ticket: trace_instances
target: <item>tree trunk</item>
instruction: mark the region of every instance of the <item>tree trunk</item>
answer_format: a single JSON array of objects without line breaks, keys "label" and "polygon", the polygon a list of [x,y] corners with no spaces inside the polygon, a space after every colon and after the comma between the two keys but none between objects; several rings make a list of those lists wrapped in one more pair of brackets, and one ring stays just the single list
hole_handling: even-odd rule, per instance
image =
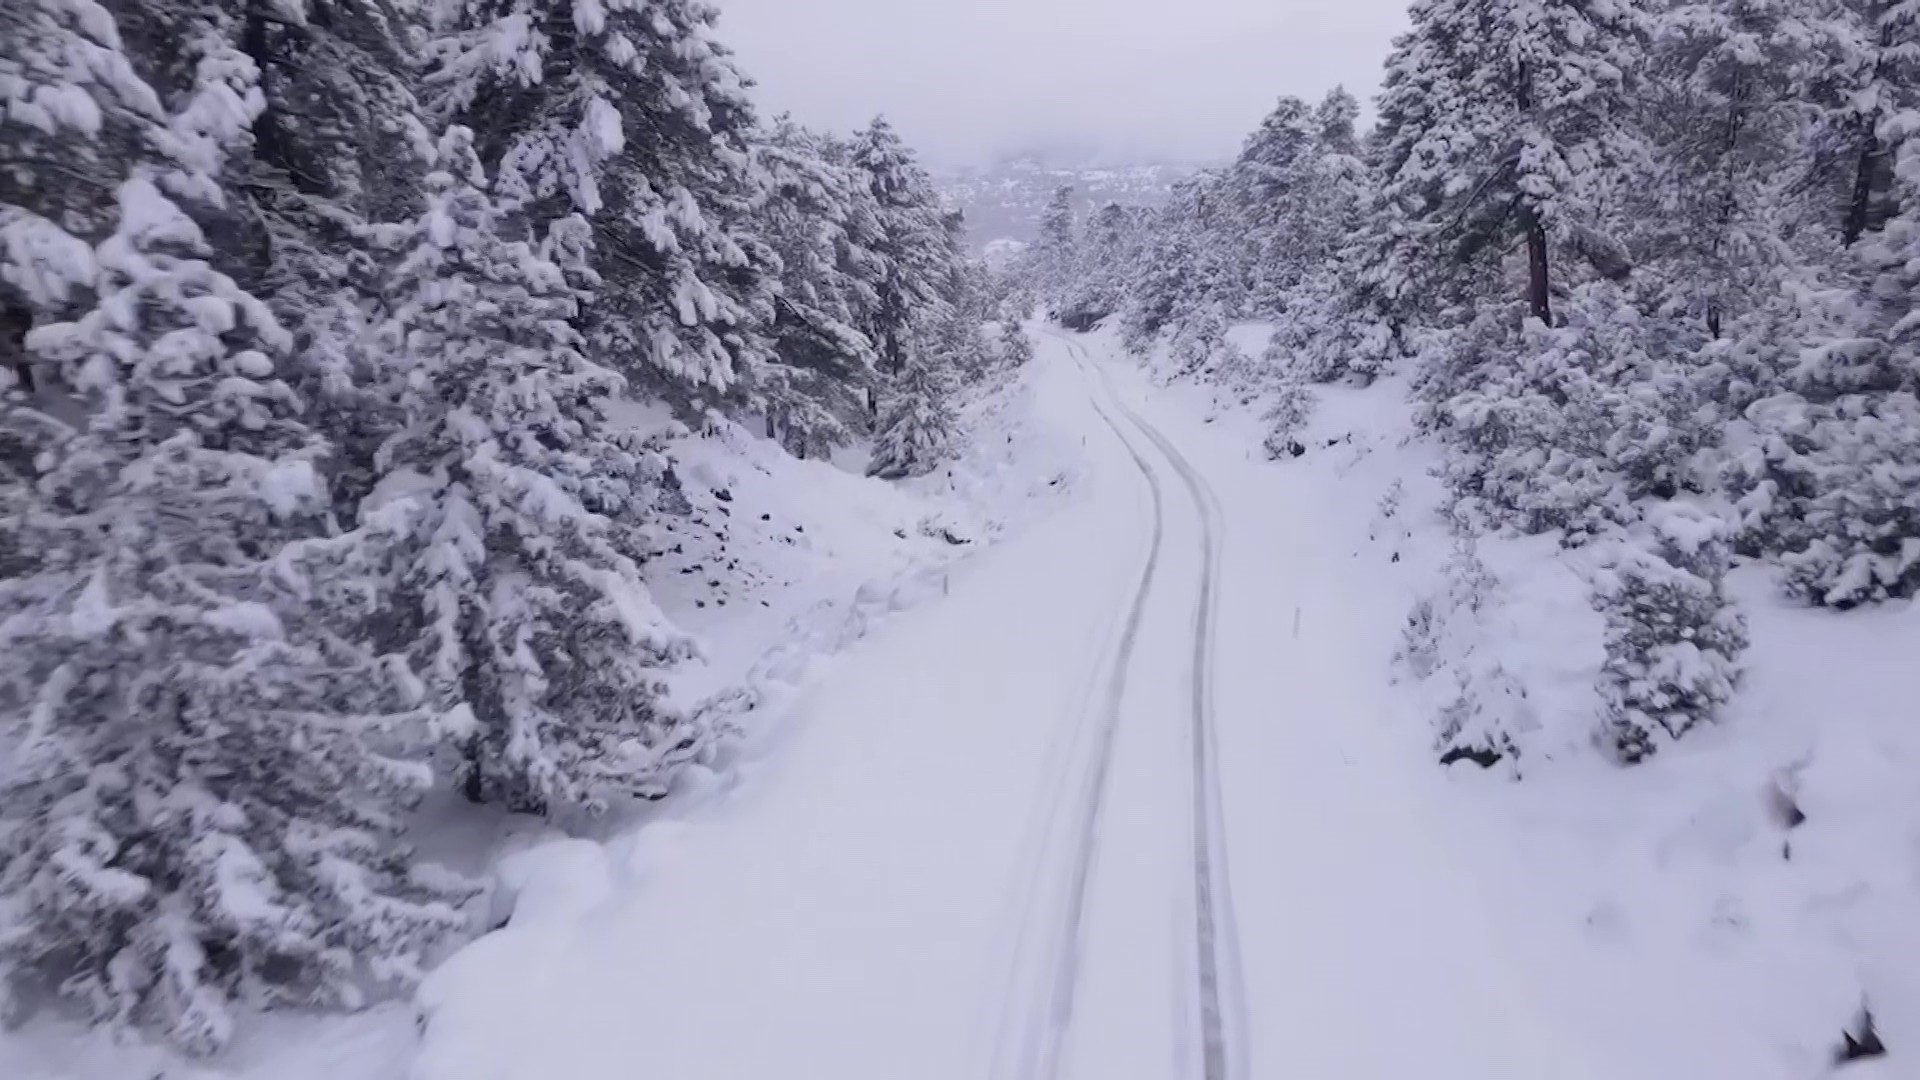
[{"label": "tree trunk", "polygon": [[1737,190],[1736,157],[1746,117],[1747,85],[1743,75],[1736,73],[1722,149],[1723,165],[1717,227],[1712,241],[1711,256],[1712,271],[1720,278],[1714,284],[1714,295],[1708,299],[1706,322],[1711,338],[1721,338],[1723,322],[1723,299],[1729,290],[1731,273],[1723,258],[1727,240],[1739,207]]},{"label": "tree trunk", "polygon": [[[1549,264],[1546,231],[1536,209],[1522,197],[1519,201],[1528,252],[1528,296],[1531,315],[1547,325],[1551,325]],[[1523,60],[1516,74],[1516,94],[1519,111],[1523,116],[1533,112],[1530,66]]]},{"label": "tree trunk", "polygon": [[1529,208],[1524,210],[1528,257],[1529,280],[1528,295],[1531,316],[1551,326],[1550,279],[1546,230],[1535,212]]},{"label": "tree trunk", "polygon": [[0,356],[7,357],[23,390],[30,394],[37,390],[32,362],[25,345],[25,338],[32,325],[32,316],[24,306],[17,307],[9,303],[0,309]]},{"label": "tree trunk", "polygon": [[1850,247],[1866,232],[1879,162],[1880,146],[1876,131],[1868,130],[1857,161],[1855,180],[1843,227],[1843,244]]},{"label": "tree trunk", "polygon": [[[1843,227],[1843,244],[1850,247],[1865,233],[1871,223],[1872,207],[1877,187],[1881,180],[1880,174],[1885,147],[1880,142],[1875,121],[1869,119],[1865,124],[1852,193]],[[1887,52],[1894,44],[1894,26],[1892,20],[1882,20],[1878,42],[1880,53],[1872,73],[1872,79],[1877,82],[1883,78]]]},{"label": "tree trunk", "polygon": [[475,735],[468,743],[465,749],[466,767],[463,789],[463,795],[471,804],[481,804],[484,800],[484,786],[481,759],[482,747],[480,737]]}]

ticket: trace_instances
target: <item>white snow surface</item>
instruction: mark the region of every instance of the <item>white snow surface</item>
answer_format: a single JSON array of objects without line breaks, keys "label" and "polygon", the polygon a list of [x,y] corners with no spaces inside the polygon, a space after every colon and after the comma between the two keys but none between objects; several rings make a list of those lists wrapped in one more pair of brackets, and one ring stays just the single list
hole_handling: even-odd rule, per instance
[{"label": "white snow surface", "polygon": [[[1409,608],[1440,591],[1453,543],[1438,515],[1431,447],[1411,438],[1403,385],[1322,389],[1298,459],[1266,461],[1255,395],[1152,383],[1104,331],[1080,338],[1038,332],[1038,357],[1019,384],[971,412],[972,447],[953,469],[895,488],[822,462],[794,462],[743,429],[720,423],[672,442],[692,513],[662,531],[650,573],[663,608],[705,641],[706,659],[674,684],[688,704],[737,685],[738,749],[648,814],[590,839],[522,835],[496,853],[495,931],[444,961],[413,1001],[346,1018],[257,1018],[225,1057],[189,1067],[155,1051],[39,1024],[0,1039],[0,1076],[76,1080],[139,1076],[357,1080],[666,1080],[1267,1077],[1465,1080],[1801,1080],[1826,1074],[1842,1028],[1868,999],[1893,1057],[1838,1070],[1848,1080],[1890,1076],[1920,1039],[1920,733],[1904,710],[1920,695],[1920,620],[1906,604],[1836,616],[1778,601],[1760,568],[1734,575],[1755,641],[1731,715],[1631,771],[1608,765],[1585,743],[1598,703],[1601,619],[1588,607],[1580,560],[1540,538],[1482,538],[1477,553],[1497,582],[1477,618],[1454,628],[1440,673],[1415,680],[1393,664]],[[1522,770],[1434,763],[1432,716],[1447,679],[1492,655],[1536,724]],[[1787,788],[1808,819],[1789,833],[1778,821],[1771,787]],[[1264,334],[1236,329],[1254,355]]]}]

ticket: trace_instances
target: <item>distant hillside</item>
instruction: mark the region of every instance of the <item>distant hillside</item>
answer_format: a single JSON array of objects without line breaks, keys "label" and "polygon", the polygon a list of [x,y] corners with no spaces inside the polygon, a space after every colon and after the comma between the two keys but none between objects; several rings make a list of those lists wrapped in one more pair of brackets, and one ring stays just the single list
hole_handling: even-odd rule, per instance
[{"label": "distant hillside", "polygon": [[971,247],[980,251],[997,241],[1010,240],[1024,243],[1034,238],[1042,211],[1057,186],[1073,185],[1083,211],[1110,201],[1139,205],[1154,205],[1164,200],[1176,182],[1198,171],[1196,166],[1163,163],[1118,165],[1063,165],[1022,157],[989,166],[944,171],[935,176],[946,196],[966,214]]}]

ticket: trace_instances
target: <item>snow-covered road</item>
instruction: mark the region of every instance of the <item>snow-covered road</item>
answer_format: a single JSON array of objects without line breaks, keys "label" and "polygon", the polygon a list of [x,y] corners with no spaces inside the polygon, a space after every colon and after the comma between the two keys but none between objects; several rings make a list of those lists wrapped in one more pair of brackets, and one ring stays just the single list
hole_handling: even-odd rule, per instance
[{"label": "snow-covered road", "polygon": [[492,934],[442,970],[416,1076],[424,1080],[686,1080],[1003,1078],[1007,1080],[1270,1077],[1574,1078],[1607,1074],[1531,994],[1429,819],[1434,780],[1418,743],[1383,728],[1381,675],[1396,627],[1377,612],[1401,599],[1360,595],[1379,587],[1316,516],[1330,503],[1248,460],[1245,448],[1158,397],[1129,365],[1075,339],[1041,338],[1037,405],[1048,422],[1085,439],[1088,476],[1071,505],[953,573],[948,596],[899,619],[849,654],[802,702],[740,790],[681,821],[652,824],[613,850],[620,883],[583,897],[575,887],[537,932]]}]

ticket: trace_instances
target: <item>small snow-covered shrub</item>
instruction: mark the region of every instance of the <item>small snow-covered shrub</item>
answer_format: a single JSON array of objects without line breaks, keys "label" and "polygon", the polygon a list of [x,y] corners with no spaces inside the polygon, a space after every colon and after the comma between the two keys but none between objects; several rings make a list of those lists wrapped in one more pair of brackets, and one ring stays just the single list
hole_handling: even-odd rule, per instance
[{"label": "small snow-covered shrub", "polygon": [[1243,403],[1250,400],[1268,378],[1268,373],[1243,349],[1231,340],[1223,340],[1201,369],[1210,383],[1238,397]]},{"label": "small snow-covered shrub", "polygon": [[1497,316],[1484,316],[1462,331],[1437,338],[1421,386],[1429,401],[1425,419],[1454,446],[1443,475],[1458,496],[1475,501],[1490,519],[1532,533],[1564,529],[1570,542],[1580,542],[1612,525],[1631,524],[1639,499],[1668,497],[1697,484],[1692,475],[1695,456],[1718,437],[1719,411],[1703,396],[1689,357],[1675,355],[1662,346],[1669,327],[1641,317],[1610,290],[1593,289],[1584,307],[1571,305],[1567,325],[1550,328],[1530,319],[1513,332],[1503,329]]},{"label": "small snow-covered shrub", "polygon": [[899,479],[928,473],[946,457],[953,437],[954,418],[947,400],[947,392],[937,373],[924,363],[917,361],[910,363],[897,392],[882,418],[881,427],[867,471],[869,475],[887,479]]},{"label": "small snow-covered shrub", "polygon": [[1467,760],[1488,768],[1500,761],[1518,762],[1523,735],[1538,726],[1525,686],[1502,663],[1496,651],[1484,649],[1483,613],[1499,583],[1478,556],[1473,538],[1468,536],[1458,539],[1455,552],[1443,570],[1444,589],[1419,601],[1410,611],[1394,661],[1395,668],[1417,681],[1444,679],[1448,685],[1437,697],[1433,746],[1442,765]]},{"label": "small snow-covered shrub", "polygon": [[1054,319],[1063,327],[1078,332],[1088,332],[1112,314],[1120,300],[1112,288],[1102,288],[1101,283],[1088,282],[1071,291],[1058,307]]},{"label": "small snow-covered shrub", "polygon": [[1008,290],[998,306],[997,316],[1004,325],[1018,326],[1032,318],[1036,307],[1036,301],[1031,291],[1024,287],[1016,285]]},{"label": "small snow-covered shrub", "polygon": [[1458,694],[1440,710],[1435,743],[1441,765],[1448,765],[1467,760],[1488,769],[1501,760],[1517,763],[1520,753],[1515,734],[1536,726],[1524,685],[1501,665],[1496,662],[1482,670],[1458,671]]},{"label": "small snow-covered shrub", "polygon": [[1130,355],[1137,357],[1148,356],[1159,336],[1158,328],[1150,328],[1142,322],[1130,319],[1122,322],[1121,335],[1121,343],[1124,350]]},{"label": "small snow-covered shrub", "polygon": [[1289,371],[1279,377],[1269,404],[1263,415],[1269,427],[1263,443],[1268,456],[1276,459],[1287,455],[1298,442],[1297,435],[1310,418],[1316,402],[1314,393],[1296,373]]},{"label": "small snow-covered shrub", "polygon": [[998,347],[1001,363],[1008,369],[1019,369],[1034,359],[1034,350],[1032,341],[1021,325],[1014,322],[1003,322],[998,340]]},{"label": "small snow-covered shrub", "polygon": [[1335,262],[1310,275],[1280,313],[1265,356],[1272,365],[1293,367],[1309,382],[1328,383],[1347,378],[1365,385],[1386,372],[1400,353],[1390,326],[1372,311],[1341,276],[1342,265]]},{"label": "small snow-covered shrub", "polygon": [[1757,404],[1747,416],[1760,435],[1755,448],[1738,460],[1734,474],[1746,543],[1778,555],[1787,591],[1812,603],[1839,607],[1909,595],[1920,589],[1920,400],[1905,392],[1876,399],[1853,394],[1826,405],[1814,405],[1794,394],[1781,394]]},{"label": "small snow-covered shrub", "polygon": [[1709,722],[1732,696],[1739,671],[1739,658],[1747,643],[1745,623],[1724,590],[1724,578],[1729,565],[1726,522],[1684,505],[1668,505],[1651,517],[1648,532],[1622,542],[1615,563],[1599,583],[1594,602],[1606,618],[1606,654],[1599,687],[1605,706],[1596,740],[1622,763],[1638,762],[1701,723]]},{"label": "small snow-covered shrub", "polygon": [[1169,346],[1169,359],[1174,377],[1188,377],[1203,371],[1212,361],[1225,344],[1227,321],[1220,304],[1208,304],[1178,324]]}]

